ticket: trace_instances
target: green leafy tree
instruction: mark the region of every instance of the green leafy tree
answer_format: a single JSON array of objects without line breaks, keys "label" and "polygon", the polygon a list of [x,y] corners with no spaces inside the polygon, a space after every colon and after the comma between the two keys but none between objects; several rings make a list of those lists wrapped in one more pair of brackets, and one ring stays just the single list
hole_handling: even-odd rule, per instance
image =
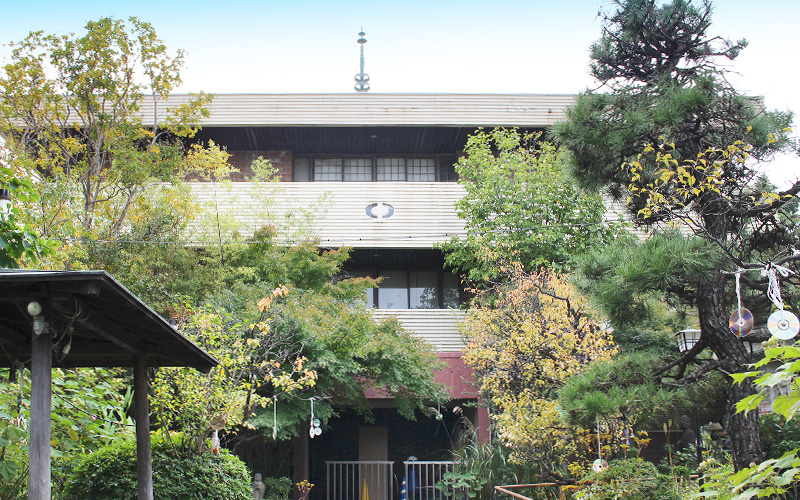
[{"label": "green leafy tree", "polygon": [[[749,142],[755,146],[751,154],[763,158],[787,143],[788,137],[783,129],[791,123],[791,113],[766,110],[759,99],[740,94],[725,79],[724,61],[734,59],[747,44],[745,40],[733,41],[707,35],[712,13],[711,2],[705,1],[699,6],[685,0],[674,0],[661,4],[655,0],[615,0],[613,12],[601,14],[604,22],[601,38],[591,46],[591,72],[600,84],[600,89],[583,91],[567,112],[567,119],[553,126],[553,135],[559,146],[565,147],[572,153],[571,166],[577,180],[584,186],[606,189],[617,198],[624,197],[630,178],[619,167],[623,162],[632,160],[648,144],[655,144],[662,140],[673,143],[677,159],[691,159],[708,148],[731,144],[743,138],[749,129]],[[641,174],[651,180],[655,170],[647,170]]]},{"label": "green leafy tree", "polygon": [[[599,421],[613,437],[624,436],[624,431],[631,430],[635,433],[656,428],[695,407],[700,407],[707,402],[719,399],[723,385],[720,375],[702,384],[696,384],[689,387],[673,387],[661,380],[654,379],[653,374],[663,363],[663,354],[651,349],[641,352],[623,353],[611,359],[594,362],[584,371],[569,378],[559,392],[559,404],[569,424],[585,428],[593,428]],[[611,452],[625,452],[625,444],[617,444]]]},{"label": "green leafy tree", "polygon": [[457,215],[465,221],[468,234],[465,238],[453,238],[442,246],[446,253],[446,264],[467,271],[468,277],[476,282],[499,277],[497,262],[520,262],[527,271],[533,271],[542,266],[552,266],[563,269],[573,257],[611,239],[614,233],[604,221],[605,208],[599,195],[582,192],[564,173],[567,158],[549,143],[541,141],[539,135],[524,135],[513,129],[497,129],[490,131],[479,131],[468,139],[463,156],[456,167],[460,183],[467,193],[456,204]]},{"label": "green leafy tree", "polygon": [[[210,96],[198,95],[185,104],[168,110],[159,109],[159,102],[179,84],[183,53],[179,51],[172,57],[149,23],[132,18],[126,21],[103,18],[88,23],[82,35],[71,34],[60,36],[34,32],[22,41],[10,44],[13,53],[0,78],[0,130],[17,165],[24,167],[29,177],[36,178],[43,192],[38,220],[43,234],[64,237],[80,234],[109,237],[121,232],[131,204],[150,182],[172,180],[184,169],[183,148],[178,139],[192,136],[196,131],[193,125],[206,115]],[[143,124],[140,112],[148,95],[151,100],[155,123]]]},{"label": "green leafy tree", "polygon": [[0,268],[17,268],[23,265],[32,265],[37,263],[41,257],[51,254],[55,246],[55,242],[37,236],[36,232],[29,223],[24,222],[24,213],[17,205],[21,203],[34,202],[37,198],[37,194],[30,180],[17,176],[15,171],[7,164],[4,157],[6,152],[3,148],[0,138],[0,190],[4,190],[12,200],[11,209],[7,214],[0,211]]},{"label": "green leafy tree", "polygon": [[[653,292],[696,309],[702,334],[700,342],[683,356],[663,367],[661,373],[676,366],[685,384],[698,379],[710,371],[740,372],[748,361],[744,344],[729,330],[731,279],[735,270],[763,268],[766,262],[790,265],[777,254],[796,244],[792,198],[800,189],[800,182],[781,192],[774,192],[759,175],[753,160],[763,159],[787,144],[791,114],[765,110],[759,100],[740,94],[726,82],[725,71],[716,61],[733,59],[746,44],[707,36],[712,7],[707,2],[699,6],[680,0],[661,5],[652,0],[628,0],[616,2],[616,10],[604,16],[603,36],[592,48],[592,72],[608,92],[584,91],[567,113],[567,119],[553,128],[558,143],[571,151],[573,172],[584,186],[605,187],[612,196],[627,200],[630,214],[640,224],[651,227],[669,223],[683,227],[690,236],[659,235],[642,244],[630,244],[624,252],[629,260],[613,262],[606,256],[584,268],[583,276],[591,276],[620,308],[625,297],[635,307],[643,305],[642,298]],[[730,421],[735,465],[739,469],[761,459],[757,414],[736,414]],[[730,397],[735,401],[753,392],[751,386],[744,384],[730,389]],[[746,289],[766,290],[765,283],[754,275],[744,277]],[[699,360],[696,355],[709,346],[718,359]]]},{"label": "green leafy tree", "polygon": [[[402,415],[414,419],[414,411],[444,397],[442,387],[434,381],[433,369],[439,364],[429,345],[405,332],[394,319],[377,325],[364,305],[364,289],[376,283],[367,278],[343,279],[337,277],[342,263],[349,257],[346,250],[320,252],[312,241],[289,248],[271,243],[272,232],[268,229],[255,235],[253,242],[227,246],[225,277],[217,291],[197,299],[205,306],[186,305],[173,310],[182,331],[220,359],[221,365],[206,376],[184,370],[160,370],[154,385],[154,410],[164,427],[184,431],[179,447],[188,452],[198,452],[207,446],[206,439],[214,428],[234,433],[254,428],[272,436],[274,403],[278,405],[277,439],[285,439],[307,431],[308,401],[315,398],[315,414],[325,421],[334,414],[334,406],[353,408],[368,415],[371,411],[364,392],[371,387],[394,398]],[[219,260],[208,265],[219,266]]]}]

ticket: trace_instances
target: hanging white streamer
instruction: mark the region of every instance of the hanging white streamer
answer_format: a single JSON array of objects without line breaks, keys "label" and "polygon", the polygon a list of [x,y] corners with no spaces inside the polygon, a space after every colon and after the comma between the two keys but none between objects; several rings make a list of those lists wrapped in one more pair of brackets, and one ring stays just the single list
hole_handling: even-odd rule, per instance
[{"label": "hanging white streamer", "polygon": [[597,439],[598,441],[598,456],[600,460],[602,460],[601,443],[600,433],[599,420],[599,416],[596,416]]},{"label": "hanging white streamer", "polygon": [[738,324],[740,327],[744,325],[744,319],[742,314],[741,295],[740,279],[742,270],[738,269],[735,274],[736,288],[738,312]]},{"label": "hanging white streamer", "polygon": [[274,413],[273,418],[274,418],[273,425],[273,440],[276,441],[277,439],[277,396],[273,396],[274,403],[273,406]]},{"label": "hanging white streamer", "polygon": [[783,310],[784,306],[781,295],[780,288],[780,282],[778,276],[779,272],[782,277],[786,277],[793,272],[792,271],[779,265],[774,264],[770,264],[762,271],[762,275],[767,275],[769,282],[767,294],[768,298],[774,303],[779,310]]}]

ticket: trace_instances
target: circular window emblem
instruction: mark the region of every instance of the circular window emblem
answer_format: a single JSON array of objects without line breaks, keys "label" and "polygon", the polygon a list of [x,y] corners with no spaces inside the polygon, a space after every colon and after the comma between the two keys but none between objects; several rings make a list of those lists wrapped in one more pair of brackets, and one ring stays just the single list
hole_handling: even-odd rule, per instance
[{"label": "circular window emblem", "polygon": [[394,209],[391,205],[384,203],[372,203],[366,207],[366,214],[370,217],[376,219],[386,219],[390,217],[394,214]]}]

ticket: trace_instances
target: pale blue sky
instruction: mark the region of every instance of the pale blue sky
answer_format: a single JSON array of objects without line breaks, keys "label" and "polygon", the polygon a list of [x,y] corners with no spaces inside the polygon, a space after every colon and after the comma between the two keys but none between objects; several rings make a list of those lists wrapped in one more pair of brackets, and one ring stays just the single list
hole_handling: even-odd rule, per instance
[{"label": "pale blue sky", "polygon": [[[357,34],[362,25],[366,35],[366,71],[371,77],[372,92],[577,93],[593,83],[588,74],[588,47],[601,34],[597,12],[609,0],[522,1],[518,0],[372,1],[273,0],[185,1],[61,1],[26,0],[5,5],[0,20],[0,43],[21,40],[29,31],[41,29],[49,33],[79,32],[86,22],[106,15],[121,18],[134,15],[151,23],[170,48],[187,50],[183,92],[204,90],[213,93],[254,92],[352,92],[359,61]],[[800,70],[797,62],[800,1],[780,0],[762,3],[743,0],[717,0],[710,33],[728,38],[747,38],[750,45],[731,68],[741,74],[731,78],[740,90],[765,97],[768,107],[800,111]],[[0,62],[9,52],[0,46]]]}]

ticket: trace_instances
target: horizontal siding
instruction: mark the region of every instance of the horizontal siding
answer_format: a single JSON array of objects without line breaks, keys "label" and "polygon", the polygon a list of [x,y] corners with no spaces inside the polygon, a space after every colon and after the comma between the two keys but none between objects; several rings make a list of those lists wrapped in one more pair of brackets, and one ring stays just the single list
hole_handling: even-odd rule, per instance
[{"label": "horizontal siding", "polygon": [[[431,248],[436,243],[448,240],[454,235],[464,233],[464,223],[455,214],[454,203],[464,195],[463,188],[455,183],[414,182],[321,182],[268,184],[257,189],[251,183],[242,182],[225,185],[206,183],[191,183],[192,189],[206,209],[228,214],[244,227],[242,232],[249,235],[256,229],[270,223],[280,227],[282,223],[291,224],[286,216],[298,209],[311,209],[323,195],[329,196],[322,205],[326,210],[313,210],[316,220],[313,235],[317,235],[323,247],[347,246],[359,248]],[[387,219],[373,219],[366,214],[366,207],[373,203],[387,203],[395,209],[394,215]],[[260,196],[254,194],[254,188],[259,190]]]},{"label": "horizontal siding", "polygon": [[384,320],[392,317],[396,317],[405,330],[433,345],[438,352],[464,352],[464,343],[459,329],[465,315],[465,311],[450,309],[375,309],[372,316],[377,320]]},{"label": "horizontal siding", "polygon": [[[202,126],[326,126],[371,125],[512,126],[546,127],[565,117],[565,110],[574,100],[574,95],[540,94],[352,94],[216,94],[210,108],[211,116],[200,121]],[[157,108],[160,122],[166,116],[167,108],[187,102],[189,95],[172,95]],[[154,123],[153,105],[142,106],[141,113],[145,123]]]}]

